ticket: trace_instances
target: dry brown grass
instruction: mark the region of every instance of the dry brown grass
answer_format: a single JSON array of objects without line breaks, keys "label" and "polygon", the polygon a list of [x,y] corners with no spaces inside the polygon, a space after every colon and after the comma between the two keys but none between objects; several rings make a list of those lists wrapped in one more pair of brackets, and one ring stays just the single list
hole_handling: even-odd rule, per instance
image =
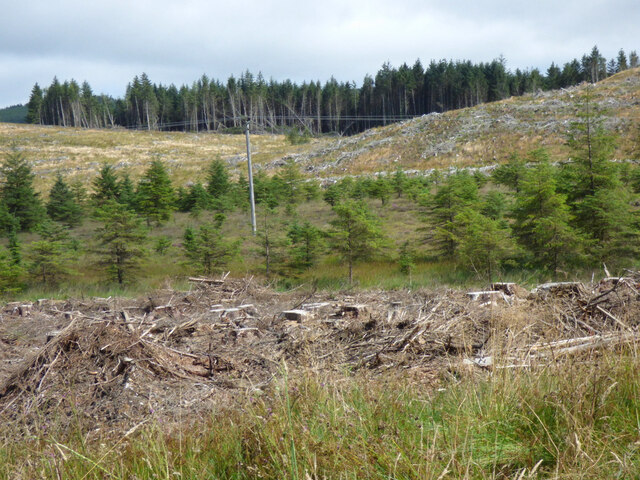
[{"label": "dry brown grass", "polygon": [[[9,124],[0,123],[0,157],[14,146],[20,149],[33,164],[38,186],[45,191],[53,181],[53,172],[60,171],[72,181],[78,179],[88,184],[104,163],[115,165],[118,170],[129,172],[134,179],[140,176],[152,159],[159,158],[164,161],[177,185],[204,179],[204,170],[211,160],[219,157],[227,161],[233,174],[238,174],[243,167],[246,156],[245,139],[244,135],[224,135],[199,133],[131,131],[118,129],[110,130],[90,130],[70,128]],[[252,158],[258,167],[284,155],[290,150],[283,135],[253,135],[252,140]]]}]

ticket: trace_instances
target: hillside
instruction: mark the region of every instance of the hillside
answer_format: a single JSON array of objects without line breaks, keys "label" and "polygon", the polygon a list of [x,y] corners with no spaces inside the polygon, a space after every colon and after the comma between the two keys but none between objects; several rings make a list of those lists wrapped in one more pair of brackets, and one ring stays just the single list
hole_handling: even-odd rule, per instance
[{"label": "hillside", "polygon": [[439,114],[431,114],[382,128],[377,128],[349,138],[339,139],[326,147],[312,148],[308,152],[293,154],[289,157],[326,175],[370,172],[393,170],[400,166],[404,169],[424,170],[454,167],[485,166],[504,162],[514,152],[523,153],[542,146],[548,149],[553,156],[562,158],[568,151],[564,144],[567,127],[577,117],[579,97],[589,89],[598,108],[602,109],[606,127],[619,135],[616,159],[629,158],[633,139],[637,136],[640,123],[640,69],[633,69],[613,76],[595,85],[585,84],[567,89],[510,98],[506,100]]},{"label": "hillside", "polygon": [[[324,178],[349,174],[359,174],[402,169],[425,171],[435,168],[485,166],[503,162],[514,152],[525,152],[544,145],[556,160],[568,155],[563,139],[569,123],[577,117],[579,97],[589,89],[596,104],[604,110],[605,125],[619,135],[618,147],[615,155],[618,159],[630,158],[640,119],[640,69],[631,69],[613,76],[593,86],[585,84],[571,88],[508,99],[471,108],[424,116],[407,121],[369,130],[353,137],[321,137],[303,145],[291,145],[283,135],[251,135],[254,164],[259,169],[275,170],[287,160],[294,160],[306,174]],[[114,130],[95,130],[11,124],[0,124],[0,156],[15,144],[33,162],[35,173],[42,177],[59,170],[71,178],[90,179],[100,166],[106,162],[128,170],[135,178],[150,160],[158,157],[165,161],[178,184],[201,179],[202,166],[218,156],[227,161],[233,172],[243,171],[246,156],[244,135]],[[50,182],[47,178],[41,178],[40,184],[44,187]]]}]

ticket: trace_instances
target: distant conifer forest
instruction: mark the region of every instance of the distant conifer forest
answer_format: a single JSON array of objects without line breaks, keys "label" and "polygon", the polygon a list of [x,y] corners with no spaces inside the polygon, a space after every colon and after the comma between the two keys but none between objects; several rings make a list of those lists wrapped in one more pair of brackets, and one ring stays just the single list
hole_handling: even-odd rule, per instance
[{"label": "distant conifer forest", "polygon": [[61,83],[56,76],[48,87],[33,86],[28,104],[27,122],[37,124],[97,128],[121,127],[152,130],[215,131],[239,132],[248,121],[255,132],[279,132],[295,130],[307,134],[332,133],[351,134],[414,116],[463,108],[537,91],[562,88],[578,84],[584,81],[595,82],[626,69],[639,66],[638,54],[632,50],[628,56],[621,48],[616,58],[607,60],[594,45],[591,52],[564,64],[562,68],[553,62],[543,74],[538,68],[511,71],[507,69],[505,59],[501,57],[490,62],[474,64],[470,61],[432,60],[426,69],[418,59],[411,67],[405,63],[396,68],[385,62],[375,76],[366,75],[359,88],[354,81],[339,82],[333,77],[324,83],[313,81],[296,84],[289,80],[277,81],[246,71],[237,78],[232,76],[224,83],[204,75],[189,85],[180,86],[156,84],[144,73],[136,77],[127,85],[124,99],[95,94],[88,82],[79,83],[72,79]]}]

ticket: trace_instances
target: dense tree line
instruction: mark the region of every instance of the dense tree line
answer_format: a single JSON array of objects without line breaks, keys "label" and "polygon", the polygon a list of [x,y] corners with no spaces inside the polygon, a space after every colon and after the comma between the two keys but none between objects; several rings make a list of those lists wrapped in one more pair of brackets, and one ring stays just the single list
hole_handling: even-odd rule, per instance
[{"label": "dense tree line", "polygon": [[47,89],[34,84],[29,100],[27,122],[40,124],[98,128],[121,126],[132,128],[195,131],[238,131],[249,118],[253,129],[260,131],[280,131],[293,128],[312,134],[331,132],[354,133],[402,118],[472,106],[534,91],[566,87],[585,81],[596,82],[614,73],[639,65],[638,56],[634,50],[628,55],[621,49],[615,59],[606,60],[595,46],[591,53],[567,63],[561,68],[553,63],[544,73],[537,69],[509,71],[503,58],[484,63],[475,64],[469,61],[433,60],[425,68],[418,59],[412,66],[404,64],[396,68],[386,62],[374,76],[366,75],[360,88],[353,81],[339,82],[334,77],[322,84],[318,81],[305,82],[299,85],[289,81],[265,80],[260,73],[256,76],[247,71],[237,78],[232,76],[225,82],[203,76],[189,85],[178,87],[153,83],[145,73],[136,77],[127,85],[124,99],[95,94],[87,81],[80,85],[74,80],[62,82],[55,78]]}]

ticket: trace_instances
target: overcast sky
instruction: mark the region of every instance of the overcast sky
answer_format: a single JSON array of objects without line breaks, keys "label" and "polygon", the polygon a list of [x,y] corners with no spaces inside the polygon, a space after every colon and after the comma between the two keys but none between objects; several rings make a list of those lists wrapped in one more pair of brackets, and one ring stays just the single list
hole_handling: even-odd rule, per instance
[{"label": "overcast sky", "polygon": [[595,43],[606,58],[615,57],[619,49],[640,50],[640,6],[638,0],[365,0],[325,0],[310,2],[302,0],[243,1],[193,0],[4,0],[0,20],[0,107],[26,102],[34,82],[47,87],[55,75],[62,81],[73,78],[80,82],[87,80],[96,92],[121,97],[132,77],[145,71],[154,83],[188,85],[204,73],[222,81],[247,69],[256,74],[260,71],[266,79],[302,81],[307,80],[326,80],[332,75],[340,81],[354,81],[360,86],[365,73],[375,74],[385,61],[397,67],[404,62],[412,65],[419,57],[425,66],[432,59],[469,59],[475,62],[488,61],[503,55],[510,70],[537,67],[544,71],[553,60],[560,65],[590,51]]}]

